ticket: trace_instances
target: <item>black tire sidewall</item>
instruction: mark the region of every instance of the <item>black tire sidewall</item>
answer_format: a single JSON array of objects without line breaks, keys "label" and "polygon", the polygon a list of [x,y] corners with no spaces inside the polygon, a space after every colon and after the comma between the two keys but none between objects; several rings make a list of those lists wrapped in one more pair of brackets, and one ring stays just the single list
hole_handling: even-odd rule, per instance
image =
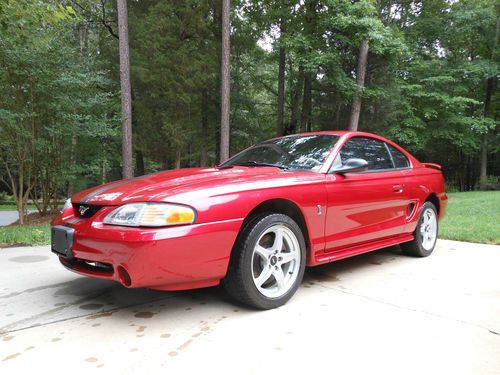
[{"label": "black tire sidewall", "polygon": [[[245,229],[246,233],[242,237],[245,241],[241,244],[243,253],[241,259],[240,270],[245,289],[256,307],[267,309],[280,306],[287,302],[295,293],[301,283],[305,269],[306,257],[306,247],[304,237],[300,228],[294,220],[287,216],[282,214],[268,214],[263,217],[257,222],[250,223]],[[264,232],[271,227],[278,224],[284,225],[294,233],[298,241],[300,249],[300,265],[299,272],[293,286],[287,293],[280,297],[276,298],[270,298],[261,294],[255,285],[253,278],[251,265],[254,251],[257,241]]]},{"label": "black tire sidewall", "polygon": [[[422,256],[426,256],[430,255],[433,251],[436,245],[439,231],[439,226],[438,215],[437,210],[433,203],[426,201],[422,207],[421,212],[414,235],[416,244],[418,247],[419,254],[418,255]],[[422,223],[424,212],[428,209],[432,209],[435,215],[436,221],[436,238],[434,242],[433,246],[430,250],[426,250],[422,245],[423,241],[422,235],[420,232],[420,227]]]}]

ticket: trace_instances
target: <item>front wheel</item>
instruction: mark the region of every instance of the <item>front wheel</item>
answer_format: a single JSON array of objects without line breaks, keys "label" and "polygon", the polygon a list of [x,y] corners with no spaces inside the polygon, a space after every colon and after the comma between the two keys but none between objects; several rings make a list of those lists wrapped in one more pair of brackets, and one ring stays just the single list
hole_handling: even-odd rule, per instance
[{"label": "front wheel", "polygon": [[304,273],[306,253],[304,237],[300,228],[294,220],[284,214],[264,214],[254,218],[244,227],[234,248],[227,276],[223,281],[223,285],[232,297],[247,305],[261,309],[271,309],[283,305],[293,296],[301,282]]},{"label": "front wheel", "polygon": [[433,252],[438,236],[438,217],[436,208],[432,202],[425,202],[422,207],[420,217],[414,232],[414,239],[411,241],[400,245],[404,253],[414,256],[421,257],[429,256]]}]

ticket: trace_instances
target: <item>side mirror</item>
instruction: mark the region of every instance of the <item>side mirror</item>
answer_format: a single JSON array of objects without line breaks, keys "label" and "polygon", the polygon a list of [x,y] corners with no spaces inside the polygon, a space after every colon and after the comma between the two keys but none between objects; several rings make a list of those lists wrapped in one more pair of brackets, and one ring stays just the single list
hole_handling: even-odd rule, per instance
[{"label": "side mirror", "polygon": [[346,161],[345,164],[338,168],[332,171],[334,173],[343,174],[347,173],[362,172],[367,170],[368,168],[368,163],[366,160],[362,159],[355,158],[351,158]]}]

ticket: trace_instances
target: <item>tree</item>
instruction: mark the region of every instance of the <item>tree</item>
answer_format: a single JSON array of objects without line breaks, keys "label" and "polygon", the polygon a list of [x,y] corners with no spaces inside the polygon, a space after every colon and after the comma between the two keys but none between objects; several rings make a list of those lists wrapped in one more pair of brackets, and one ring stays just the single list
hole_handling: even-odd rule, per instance
[{"label": "tree", "polygon": [[123,178],[133,178],[132,152],[132,102],[130,80],[130,61],[129,54],[128,27],[127,0],[117,0],[118,19],[119,31],[120,72],[121,93],[122,101],[122,148]]},{"label": "tree", "polygon": [[[487,130],[483,136],[481,147],[481,151],[480,172],[479,181],[483,188],[486,182],[487,178],[488,144],[489,135]],[[491,75],[486,80],[486,86],[483,115],[485,119],[491,117],[492,98],[495,88],[495,76]],[[494,64],[495,62],[495,54],[499,44],[500,30],[500,5],[497,4],[496,11],[497,9],[497,18],[495,31],[495,35],[490,54],[490,62]]]},{"label": "tree", "polygon": [[222,0],[222,47],[221,70],[221,130],[220,153],[220,161],[221,163],[229,158],[230,136],[230,31],[231,27],[230,20],[230,0]]},{"label": "tree", "polygon": [[[133,111],[133,149],[137,173],[148,173],[164,169],[213,164],[250,145],[273,136],[301,131],[342,130],[356,123],[360,129],[386,135],[413,152],[419,159],[443,164],[448,184],[463,190],[492,187],[500,172],[500,139],[499,48],[497,40],[498,11],[495,0],[462,1],[352,0],[258,0],[234,1],[229,24],[228,1],[217,0],[151,1],[128,2],[128,24],[130,28],[130,80]],[[73,191],[121,177],[123,167],[120,136],[119,68],[117,34],[117,2],[113,0],[66,0],[62,3],[51,0],[4,2],[0,8],[0,140],[0,176],[6,189],[35,200],[42,211],[75,187]]]},{"label": "tree", "polygon": [[217,45],[221,43],[212,32],[213,23],[210,5],[194,0],[179,2],[163,2],[131,3],[130,14],[130,26],[133,37],[130,41],[131,54],[134,62],[131,73],[134,84],[134,147],[142,153],[146,170],[152,171],[156,170],[198,165],[203,153],[206,159],[203,164],[216,162],[214,148],[215,143],[221,140],[215,138],[215,129],[221,126],[216,117],[220,109],[216,108],[217,93],[220,89],[217,72],[220,67],[217,62]]},{"label": "tree", "polygon": [[[49,2],[45,8],[28,1],[6,3],[0,14],[0,23],[2,30],[0,41],[0,100],[2,107],[0,111],[0,178],[13,194],[17,207],[21,224],[25,223],[26,207],[30,197],[41,213],[57,205],[71,181],[80,181],[85,187],[89,182],[76,176],[81,176],[94,168],[93,163],[100,163],[108,154],[107,141],[114,137],[113,128],[114,96],[111,83],[104,71],[100,70],[95,57],[99,54],[92,45],[82,54],[78,28],[82,20],[71,6],[63,7]],[[72,137],[75,133],[81,141],[80,146],[73,150]],[[75,165],[66,155],[72,155],[75,151]],[[83,148],[79,156],[78,148]]]},{"label": "tree", "polygon": [[[286,59],[286,53],[284,43],[280,43],[279,50],[278,78],[277,118],[276,131],[276,136],[283,136],[285,132],[284,119],[285,93],[285,81]],[[280,40],[281,40],[286,28],[284,18],[281,18],[279,26],[280,30]]]},{"label": "tree", "polygon": [[[356,78],[358,89],[360,91],[364,88],[365,78],[367,66],[367,61],[369,46],[368,40],[364,39],[361,43],[358,60],[358,64],[356,72]],[[348,127],[348,130],[353,131],[357,131],[358,129],[359,118],[361,109],[361,96],[359,93],[355,93],[354,96],[351,111]]]}]

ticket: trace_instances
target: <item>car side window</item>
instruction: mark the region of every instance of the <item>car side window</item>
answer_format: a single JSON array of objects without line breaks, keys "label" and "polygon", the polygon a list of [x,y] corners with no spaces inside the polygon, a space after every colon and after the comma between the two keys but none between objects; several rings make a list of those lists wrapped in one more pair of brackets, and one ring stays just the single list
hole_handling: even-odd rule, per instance
[{"label": "car side window", "polygon": [[365,159],[368,163],[368,171],[393,169],[394,167],[389,153],[384,142],[374,139],[363,137],[354,137],[347,141],[340,151],[340,156],[343,165],[349,158],[358,158]]},{"label": "car side window", "polygon": [[394,162],[395,168],[409,168],[410,164],[408,159],[404,154],[394,147],[388,144],[387,145],[388,147],[392,156]]}]

